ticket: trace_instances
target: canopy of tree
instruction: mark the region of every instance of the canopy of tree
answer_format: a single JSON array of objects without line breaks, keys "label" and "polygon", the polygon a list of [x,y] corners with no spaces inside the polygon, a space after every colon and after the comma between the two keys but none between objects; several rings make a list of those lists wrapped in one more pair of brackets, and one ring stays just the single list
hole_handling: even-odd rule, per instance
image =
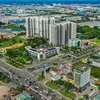
[{"label": "canopy of tree", "polygon": [[49,46],[49,42],[48,44],[47,39],[40,37],[34,37],[36,38],[28,39],[28,45],[29,45],[34,48],[45,47],[43,46],[48,47]]},{"label": "canopy of tree", "polygon": [[20,47],[22,48],[11,50],[7,50],[7,54],[6,55],[12,58],[13,60],[13,58],[17,61],[23,64],[26,64],[28,62],[26,61],[31,61],[32,60],[30,56],[28,54],[25,48],[24,47]]},{"label": "canopy of tree", "polygon": [[99,26],[94,26],[93,28],[88,26],[77,26],[77,32],[82,33],[84,34],[85,38],[90,39],[96,38],[100,39],[100,28],[97,27]]}]

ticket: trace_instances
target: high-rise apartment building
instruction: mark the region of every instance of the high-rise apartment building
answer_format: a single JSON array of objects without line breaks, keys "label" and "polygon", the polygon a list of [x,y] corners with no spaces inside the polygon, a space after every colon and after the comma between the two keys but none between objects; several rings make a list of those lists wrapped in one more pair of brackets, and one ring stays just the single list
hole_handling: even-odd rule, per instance
[{"label": "high-rise apartment building", "polygon": [[63,23],[59,23],[50,25],[49,34],[49,42],[54,44],[55,45],[63,45],[67,44],[69,39],[76,39],[76,23],[70,22],[65,22]]},{"label": "high-rise apartment building", "polygon": [[76,90],[83,91],[90,85],[90,76],[91,68],[86,66],[87,65],[83,65],[76,67],[74,70],[74,86],[78,89]]},{"label": "high-rise apartment building", "polygon": [[54,24],[55,22],[55,18],[51,17],[52,18],[47,17],[43,16],[45,17],[41,16],[36,16],[32,17],[27,17],[26,20],[26,33],[27,35],[25,36],[30,37],[35,37],[33,36],[38,35],[45,38],[49,38],[49,24]]},{"label": "high-rise apartment building", "polygon": [[55,18],[52,17],[48,18],[50,17],[36,16],[34,17],[30,17],[26,18],[26,31],[27,35],[25,36],[29,37],[33,37],[38,35],[39,36],[46,38],[48,38],[50,43],[52,43],[54,45],[64,45],[68,43],[69,39],[76,39],[76,23],[71,22],[55,23]]},{"label": "high-rise apartment building", "polygon": [[33,34],[33,30],[34,26],[33,28],[33,22],[32,18],[26,18],[26,37],[33,37],[34,33]]}]

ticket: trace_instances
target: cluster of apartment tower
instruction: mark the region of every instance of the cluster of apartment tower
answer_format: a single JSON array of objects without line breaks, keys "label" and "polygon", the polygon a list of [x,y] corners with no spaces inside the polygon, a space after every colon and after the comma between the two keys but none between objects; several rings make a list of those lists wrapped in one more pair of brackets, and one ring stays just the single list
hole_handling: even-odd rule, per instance
[{"label": "cluster of apartment tower", "polygon": [[36,16],[32,17],[27,17],[26,20],[26,28],[27,38],[29,38],[37,36],[43,37],[48,39],[50,44],[51,43],[54,45],[63,45],[67,44],[69,39],[75,39],[76,37],[76,23],[70,22],[65,21],[67,22],[56,23],[55,20],[55,18],[54,17],[40,16]]}]

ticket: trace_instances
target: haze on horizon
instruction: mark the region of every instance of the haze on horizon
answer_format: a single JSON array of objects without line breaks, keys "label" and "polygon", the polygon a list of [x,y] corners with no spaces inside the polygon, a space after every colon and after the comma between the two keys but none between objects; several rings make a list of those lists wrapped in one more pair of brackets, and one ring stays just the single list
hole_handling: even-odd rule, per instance
[{"label": "haze on horizon", "polygon": [[99,0],[37,0],[39,1],[35,0],[13,0],[15,1],[11,0],[0,0],[0,2],[6,2],[4,3],[9,2],[100,2]]}]

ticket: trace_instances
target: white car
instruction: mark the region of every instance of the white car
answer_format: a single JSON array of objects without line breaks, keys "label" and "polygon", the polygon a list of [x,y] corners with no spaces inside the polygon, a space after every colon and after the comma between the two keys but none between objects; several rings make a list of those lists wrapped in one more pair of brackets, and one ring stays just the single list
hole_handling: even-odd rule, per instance
[{"label": "white car", "polygon": [[43,99],[45,98],[41,97],[42,100],[45,100]]}]

